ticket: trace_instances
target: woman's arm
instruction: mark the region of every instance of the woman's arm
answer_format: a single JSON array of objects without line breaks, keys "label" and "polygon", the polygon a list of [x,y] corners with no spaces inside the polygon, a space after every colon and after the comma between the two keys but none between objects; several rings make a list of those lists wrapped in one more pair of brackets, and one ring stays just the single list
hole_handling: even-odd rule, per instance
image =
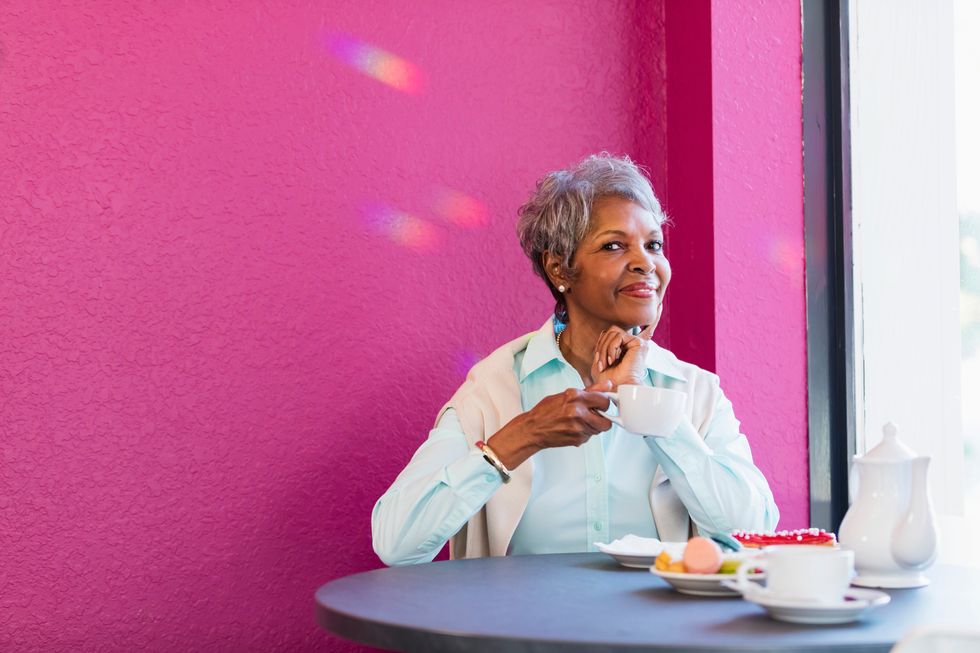
[{"label": "woman's arm", "polygon": [[711,374],[705,402],[708,408],[703,423],[697,426],[685,419],[674,434],[665,438],[649,437],[645,438],[671,482],[672,487],[684,504],[700,531],[708,533],[728,533],[737,529],[767,531],[774,530],[780,516],[767,480],[754,464],[747,439],[740,432],[740,425],[734,414],[731,403],[720,389],[717,377]]},{"label": "woman's arm", "polygon": [[446,542],[477,512],[482,508],[502,483],[501,475],[483,459],[482,453],[468,446],[455,411],[449,407],[409,463],[375,505],[372,514],[372,533],[374,550],[384,563],[390,566],[430,562]]},{"label": "woman's arm", "polygon": [[[373,546],[376,553],[389,566],[431,561],[447,540],[460,530],[465,523],[484,506],[503,482],[501,476],[483,457],[482,452],[469,447],[455,410],[450,407],[397,479],[376,504],[372,513]],[[546,397],[530,410],[515,417],[486,441],[507,468],[514,469],[537,451],[548,447],[580,445],[591,437],[608,429],[612,423],[593,409],[608,409],[609,399],[599,391],[570,389],[563,392]]]}]

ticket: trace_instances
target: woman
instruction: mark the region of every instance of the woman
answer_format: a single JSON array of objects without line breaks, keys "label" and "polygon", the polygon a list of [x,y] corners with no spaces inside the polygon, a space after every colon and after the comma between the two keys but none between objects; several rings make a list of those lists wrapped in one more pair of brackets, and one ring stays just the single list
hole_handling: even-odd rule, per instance
[{"label": "woman", "polygon": [[[685,540],[694,529],[709,534],[736,530],[773,530],[779,518],[767,480],[753,464],[749,446],[715,375],[683,362],[651,341],[672,272],[662,250],[664,214],[648,180],[629,159],[603,155],[586,157],[576,168],[547,174],[520,212],[518,231],[522,247],[556,299],[555,315],[539,330],[508,343],[476,365],[438,417],[435,429],[373,509],[372,522],[374,550],[387,565],[429,562],[450,538],[452,557],[585,551],[630,533],[667,540]],[[623,430],[600,413],[611,408],[604,392],[623,384],[648,384],[686,392],[685,418],[673,433],[645,438]]]}]

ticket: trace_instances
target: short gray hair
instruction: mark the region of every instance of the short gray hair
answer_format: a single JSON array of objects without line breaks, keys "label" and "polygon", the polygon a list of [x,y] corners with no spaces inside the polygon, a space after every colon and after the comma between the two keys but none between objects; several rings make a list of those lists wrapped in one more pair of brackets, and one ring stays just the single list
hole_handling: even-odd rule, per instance
[{"label": "short gray hair", "polygon": [[555,316],[562,321],[568,321],[564,296],[552,284],[545,270],[542,258],[545,251],[550,251],[561,258],[562,275],[574,280],[576,273],[570,264],[579,244],[589,230],[592,210],[596,201],[608,197],[619,197],[633,202],[652,213],[661,225],[668,221],[645,173],[626,156],[616,157],[604,152],[588,156],[572,168],[551,172],[539,180],[528,201],[519,209],[517,230],[522,249],[532,262],[535,273],[545,281],[556,300]]}]

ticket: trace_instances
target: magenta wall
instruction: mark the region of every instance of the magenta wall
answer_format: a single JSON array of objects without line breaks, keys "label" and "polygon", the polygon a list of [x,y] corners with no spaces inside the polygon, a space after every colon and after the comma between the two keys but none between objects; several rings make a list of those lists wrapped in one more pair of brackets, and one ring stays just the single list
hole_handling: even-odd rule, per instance
[{"label": "magenta wall", "polygon": [[[0,12],[0,462],[0,650],[301,651],[357,649],[319,632],[313,620],[312,591],[331,578],[380,565],[370,549],[369,509],[424,436],[437,410],[474,360],[505,340],[540,325],[550,308],[549,295],[531,273],[512,235],[515,212],[539,174],[601,149],[630,154],[648,167],[675,220],[668,251],[678,262],[660,342],[711,351],[763,468],[771,478],[788,527],[806,524],[805,399],[799,127],[799,6],[749,2],[714,7],[707,30],[673,33],[714,77],[695,84],[667,54],[671,20],[661,2],[572,0],[459,5],[455,2],[385,3],[158,3],[156,7],[122,8],[123,2],[41,3],[15,0]],[[706,300],[712,326],[693,342],[687,337]],[[712,144],[690,152],[691,179],[679,163],[686,137]],[[769,347],[789,366],[747,366]],[[708,188],[710,203],[692,197]]]},{"label": "magenta wall", "polygon": [[781,512],[780,528],[804,527],[809,524],[808,492],[805,279],[802,168],[801,33],[800,4],[747,0],[717,0],[710,2],[670,2],[665,4],[667,115],[667,209],[674,217],[669,252],[674,272],[668,303],[671,308],[668,326],[671,348],[681,357],[718,372],[752,445],[755,460],[768,478]]},{"label": "magenta wall", "polygon": [[711,9],[714,260],[714,306],[716,370],[726,385],[746,433],[751,434],[754,454],[770,482],[780,511],[782,529],[809,526],[805,258],[803,202],[800,3],[773,3],[768,0],[713,0]]},{"label": "magenta wall", "polygon": [[[312,591],[331,578],[379,565],[370,548],[369,509],[410,455],[471,362],[501,342],[540,325],[550,308],[549,295],[533,277],[512,235],[515,212],[539,174],[601,149],[629,153],[649,167],[657,187],[665,185],[663,14],[658,3],[573,1],[470,4],[465,12],[453,1],[417,3],[283,3],[267,1],[212,3],[43,3],[13,0],[0,13],[0,534],[0,651],[308,651],[352,648],[320,632],[313,621]],[[369,57],[357,38],[397,54],[407,65]]]}]

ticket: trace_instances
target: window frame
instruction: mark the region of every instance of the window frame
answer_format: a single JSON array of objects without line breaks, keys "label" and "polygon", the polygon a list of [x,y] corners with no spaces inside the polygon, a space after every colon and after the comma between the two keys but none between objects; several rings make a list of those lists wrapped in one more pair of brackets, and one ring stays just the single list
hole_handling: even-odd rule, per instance
[{"label": "window frame", "polygon": [[810,525],[835,532],[848,509],[848,465],[855,452],[860,385],[855,364],[853,273],[853,255],[850,172],[849,9],[847,0],[802,0],[804,199],[806,258],[807,349]]}]

